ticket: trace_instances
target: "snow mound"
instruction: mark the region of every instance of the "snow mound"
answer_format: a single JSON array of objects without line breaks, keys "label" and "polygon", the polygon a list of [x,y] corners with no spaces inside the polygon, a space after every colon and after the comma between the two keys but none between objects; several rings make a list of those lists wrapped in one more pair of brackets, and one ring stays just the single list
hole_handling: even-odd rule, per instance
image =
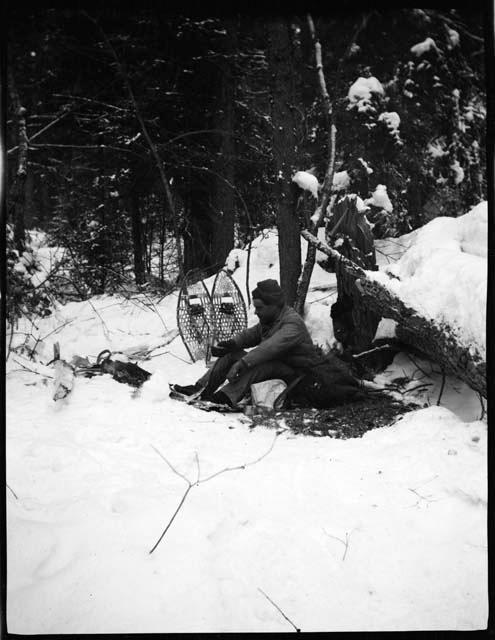
[{"label": "snow mound", "polygon": [[410,247],[397,262],[378,272],[368,272],[371,278],[376,279],[397,295],[407,304],[418,310],[423,315],[440,323],[447,323],[459,333],[459,337],[464,344],[475,346],[482,355],[485,351],[487,274],[487,202],[482,202],[468,213],[458,218],[441,217],[434,219],[417,232]]}]

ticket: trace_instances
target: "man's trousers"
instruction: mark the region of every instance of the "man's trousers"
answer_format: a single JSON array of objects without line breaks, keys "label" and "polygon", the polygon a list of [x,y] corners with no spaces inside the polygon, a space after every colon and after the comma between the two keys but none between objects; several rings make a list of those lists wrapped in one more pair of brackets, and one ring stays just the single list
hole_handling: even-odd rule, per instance
[{"label": "man's trousers", "polygon": [[211,394],[218,390],[227,395],[233,405],[237,404],[250,390],[252,384],[272,379],[280,379],[289,384],[297,375],[296,371],[284,362],[277,360],[267,361],[249,368],[234,382],[230,382],[219,388],[225,381],[228,373],[233,364],[244,356],[246,352],[240,349],[220,357],[208,371],[196,383],[205,387],[205,395]]}]

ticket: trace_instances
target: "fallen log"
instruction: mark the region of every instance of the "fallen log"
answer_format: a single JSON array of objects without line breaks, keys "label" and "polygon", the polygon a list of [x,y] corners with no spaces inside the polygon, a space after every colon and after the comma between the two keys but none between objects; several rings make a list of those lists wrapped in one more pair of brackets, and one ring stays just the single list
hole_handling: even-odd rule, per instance
[{"label": "fallen log", "polygon": [[467,346],[461,343],[453,328],[446,324],[441,324],[420,314],[414,309],[408,306],[399,298],[379,282],[368,277],[366,271],[348,259],[306,230],[302,230],[301,235],[318,250],[329,256],[329,258],[355,280],[356,287],[365,302],[371,309],[385,318],[391,318],[398,323],[397,336],[401,341],[422,353],[428,358],[439,363],[444,371],[459,378],[483,396],[487,398],[486,371],[486,361],[472,345]]}]

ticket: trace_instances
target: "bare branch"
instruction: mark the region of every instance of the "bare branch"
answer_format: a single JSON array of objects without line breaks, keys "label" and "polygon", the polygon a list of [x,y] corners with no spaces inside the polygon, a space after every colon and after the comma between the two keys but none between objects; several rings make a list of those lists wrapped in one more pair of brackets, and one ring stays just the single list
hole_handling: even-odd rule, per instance
[{"label": "bare branch", "polygon": [[163,455],[154,445],[150,445],[153,450],[164,460],[169,467],[175,474],[181,478],[190,486],[192,486],[192,484],[187,477],[175,469],[174,467]]},{"label": "bare branch", "polygon": [[29,143],[29,149],[35,150],[45,148],[56,148],[79,149],[94,149],[96,150],[107,149],[130,154],[140,158],[144,158],[144,156],[135,152],[130,149],[125,148],[121,147],[117,147],[110,145],[99,144],[93,145],[83,145],[61,144],[44,143],[38,144],[33,144]]},{"label": "bare branch", "polygon": [[215,133],[225,135],[234,135],[233,133],[226,130],[216,129],[202,129],[198,130],[195,130],[183,133],[172,138],[163,143],[158,144],[159,148],[162,148],[169,145],[178,140],[187,137],[194,135],[197,135],[205,133]]},{"label": "bare branch", "polygon": [[436,405],[439,406],[443,393],[446,380],[446,376],[445,371],[446,370],[442,369],[442,381],[440,390]]},{"label": "bare branch", "polygon": [[226,468],[200,481],[200,468],[199,459],[196,452],[195,456],[197,467],[197,479],[195,483],[193,483],[184,475],[175,469],[173,465],[165,458],[157,448],[152,445],[150,445],[155,451],[166,463],[174,473],[185,481],[188,485],[187,489],[182,497],[180,502],[173,515],[166,526],[160,537],[153,547],[149,552],[150,555],[157,547],[169,529],[173,521],[186,500],[187,496],[192,488],[201,484],[225,472],[243,469],[260,461],[270,453],[274,446],[278,434],[277,434],[267,452],[255,460],[236,467]]},{"label": "bare branch", "polygon": [[7,488],[8,488],[16,499],[18,499],[18,497],[11,487],[10,487],[8,483],[6,483]]},{"label": "bare branch", "polygon": [[93,99],[87,98],[81,96],[67,95],[56,93],[52,94],[56,97],[61,97],[65,99],[77,100],[94,104],[96,104],[107,107],[111,109],[128,113],[129,109],[121,107],[104,102]]},{"label": "bare branch", "polygon": [[278,610],[281,614],[294,628],[297,632],[301,632],[301,629],[297,627],[275,602],[260,588],[258,586],[258,589],[267,600]]},{"label": "bare branch", "polygon": [[346,532],[346,536],[345,541],[338,537],[334,536],[323,530],[325,534],[329,537],[334,539],[342,543],[345,547],[344,553],[342,559],[344,562],[348,551],[349,544],[351,534],[352,536],[353,529],[350,533]]},{"label": "bare branch", "polygon": [[27,366],[15,358],[13,358],[14,362],[15,362],[21,366],[23,370],[33,373],[40,376],[48,378],[53,379],[53,376],[44,372],[37,371],[34,369]]},{"label": "bare branch", "polygon": [[185,501],[193,485],[189,484],[189,485],[184,494],[178,506],[161,535],[153,547],[149,552],[149,554],[152,554],[159,544],[169,529]]},{"label": "bare branch", "polygon": [[[479,42],[483,43],[485,42],[483,38],[472,33],[463,25],[458,22],[451,19],[445,15],[442,14],[439,18],[449,25],[454,27],[472,39]],[[427,15],[431,17],[431,16],[436,17],[432,11],[424,9],[424,11]]]},{"label": "bare branch", "polygon": [[199,484],[200,482],[200,464],[197,452],[195,452],[195,459],[197,467],[197,479],[195,484]]},{"label": "bare branch", "polygon": [[219,475],[229,471],[242,470],[249,466],[256,464],[262,460],[273,450],[278,434],[276,434],[269,449],[262,455],[254,461],[248,462],[242,465],[234,467],[229,467],[217,472],[206,478],[200,482],[203,483],[208,481]]}]

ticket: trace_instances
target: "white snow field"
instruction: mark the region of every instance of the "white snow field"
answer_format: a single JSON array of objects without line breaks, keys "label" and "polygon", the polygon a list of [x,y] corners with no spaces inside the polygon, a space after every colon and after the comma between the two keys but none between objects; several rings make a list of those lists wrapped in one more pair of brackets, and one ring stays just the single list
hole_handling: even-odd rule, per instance
[{"label": "white snow field", "polygon": [[[51,317],[17,327],[40,338],[34,363],[19,348],[26,336],[15,333],[7,366],[7,626],[12,634],[226,632],[458,630],[486,629],[488,612],[487,573],[487,424],[478,395],[457,380],[448,378],[438,407],[442,376],[432,372],[427,390],[413,391],[419,380],[411,381],[409,399],[416,396],[419,406],[391,426],[367,432],[362,438],[345,440],[294,435],[286,429],[251,428],[249,419],[241,414],[207,413],[168,398],[168,382],[192,383],[204,370],[204,362],[191,363],[176,331],[175,310],[175,293],[154,305],[107,296],[57,307]],[[377,243],[383,270],[388,263],[401,280],[389,280],[410,303],[420,302],[422,311],[455,327],[460,337],[481,350],[485,345],[484,314],[486,294],[486,207],[485,203],[459,219],[439,219],[406,237]],[[157,347],[141,366],[154,374],[138,393],[107,375],[76,379],[74,389],[65,399],[54,402],[50,362],[55,341],[59,342],[63,359],[75,355],[95,357],[104,348],[118,351]],[[329,312],[336,295],[335,277],[316,267],[306,308],[308,325],[316,342],[328,347],[333,341]],[[278,277],[277,236],[269,231],[254,242],[249,288],[266,277]],[[380,382],[406,375],[424,376],[404,353],[376,380]],[[246,253],[236,249],[228,259],[240,288],[245,292]],[[150,554],[168,523],[172,523],[156,549]],[[423,373],[431,371],[431,363],[420,362]]]}]

